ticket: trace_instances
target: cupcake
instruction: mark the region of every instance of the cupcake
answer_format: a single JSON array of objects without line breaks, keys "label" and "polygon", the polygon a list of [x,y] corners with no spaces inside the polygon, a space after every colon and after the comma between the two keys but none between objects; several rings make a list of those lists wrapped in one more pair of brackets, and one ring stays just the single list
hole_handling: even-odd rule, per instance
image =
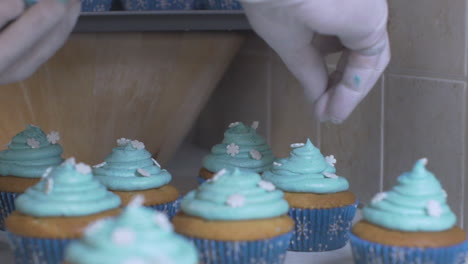
[{"label": "cupcake", "polygon": [[226,264],[261,263],[278,264],[283,263],[295,223],[287,214],[289,207],[287,203],[283,198],[283,192],[276,190],[274,185],[261,179],[259,174],[249,171],[242,171],[236,168],[220,170],[214,177],[186,195],[181,202],[181,210],[174,218],[173,223],[176,231],[193,241],[197,247],[199,252],[201,263],[208,264]]},{"label": "cupcake", "polygon": [[0,152],[0,229],[4,230],[4,221],[9,214],[14,210],[14,200],[16,196],[22,193],[28,188],[38,183],[46,170],[50,167],[60,165],[63,161],[61,155],[63,151],[62,147],[58,143],[60,137],[59,133],[54,131],[47,135],[38,126],[28,125],[26,129],[14,137],[11,142],[6,145],[7,149]]},{"label": "cupcake", "polygon": [[258,122],[254,122],[251,127],[247,126],[240,122],[236,122],[229,125],[229,127],[224,134],[224,138],[221,144],[218,144],[213,147],[210,154],[203,159],[203,167],[200,171],[199,179],[199,183],[203,183],[206,179],[211,179],[215,173],[225,168],[238,168],[257,173],[261,173],[269,169],[275,159],[271,149],[264,138],[259,135],[256,130],[258,126]]},{"label": "cupcake", "polygon": [[38,263],[59,264],[62,260],[64,247],[72,240],[79,238],[88,224],[99,219],[119,214],[120,198],[116,195],[110,192],[92,175],[90,167],[82,163],[76,164],[72,157],[62,164],[47,171],[41,181],[16,198],[15,202],[16,210],[8,216],[5,222],[7,233],[13,247],[16,263]]},{"label": "cupcake", "polygon": [[285,198],[290,206],[289,214],[295,221],[295,229],[289,250],[294,251],[313,252],[334,250],[345,246],[348,240],[348,233],[355,215],[358,202],[354,194],[348,191],[349,185],[348,181],[344,178],[336,175],[334,164],[336,161],[333,156],[324,157],[308,138],[306,143],[298,143],[290,145],[293,149],[289,157],[277,160],[272,168],[263,174],[264,179],[273,183],[279,189],[285,192]]},{"label": "cupcake", "polygon": [[159,164],[145,148],[144,144],[136,140],[122,139],[117,140],[117,147],[113,149],[111,154],[105,160],[102,164],[94,166],[93,172],[96,178],[110,190],[119,196],[122,201],[122,205],[127,205],[135,195],[142,195],[145,199],[145,206],[166,212],[171,219],[176,212],[178,207],[179,192],[176,188],[169,184],[172,178],[170,173],[166,170],[161,168]]},{"label": "cupcake", "polygon": [[355,262],[359,264],[374,263],[381,263],[385,264],[396,263],[463,264],[468,257],[468,243],[465,232],[460,228],[456,226],[456,217],[446,203],[447,195],[434,175],[426,169],[427,159],[420,159],[415,165],[412,171],[405,173],[398,178],[398,185],[389,191],[377,194],[372,200],[370,204],[363,209],[363,220],[359,222],[353,227],[351,235],[351,243]]},{"label": "cupcake", "polygon": [[189,241],[174,233],[171,223],[165,214],[161,213],[142,207],[143,200],[142,196],[137,196],[123,211],[121,215],[115,218],[110,218],[96,221],[86,229],[84,237],[78,241],[72,242],[66,250],[65,257],[66,264],[178,264],[197,264],[198,260],[196,248]]}]

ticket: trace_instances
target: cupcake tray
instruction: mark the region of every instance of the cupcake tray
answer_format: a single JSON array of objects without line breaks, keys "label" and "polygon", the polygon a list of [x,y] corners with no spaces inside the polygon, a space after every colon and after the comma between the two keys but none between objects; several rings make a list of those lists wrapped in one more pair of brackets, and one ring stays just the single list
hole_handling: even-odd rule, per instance
[{"label": "cupcake tray", "polygon": [[252,30],[243,11],[215,10],[192,10],[190,11],[122,11],[100,12],[83,12],[75,28],[75,32],[129,32],[168,31],[239,31]]}]

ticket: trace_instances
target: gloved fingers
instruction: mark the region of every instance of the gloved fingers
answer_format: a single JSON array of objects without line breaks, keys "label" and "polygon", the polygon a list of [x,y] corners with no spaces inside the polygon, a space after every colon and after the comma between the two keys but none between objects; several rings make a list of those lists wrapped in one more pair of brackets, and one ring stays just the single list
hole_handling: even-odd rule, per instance
[{"label": "gloved fingers", "polygon": [[81,0],[69,0],[66,5],[67,10],[60,21],[46,34],[38,41],[31,50],[21,56],[17,62],[16,62],[4,72],[0,76],[0,83],[9,83],[28,78],[32,74],[61,47],[62,47],[75,25],[81,11]]},{"label": "gloved fingers", "polygon": [[373,87],[385,69],[389,62],[390,56],[390,50],[387,33],[384,40],[385,44],[384,50],[381,53],[373,55],[367,55],[354,51],[350,52],[349,58],[345,66],[342,78],[338,83],[330,87],[318,101],[315,107],[316,115],[321,122],[330,121],[334,123],[340,123],[346,119]]},{"label": "gloved fingers", "polygon": [[58,23],[67,12],[67,7],[65,3],[60,0],[42,0],[37,4],[28,9],[25,13],[14,22],[5,28],[0,35],[0,72],[4,72],[7,68],[21,57],[25,53],[35,46],[38,41]]},{"label": "gloved fingers", "polygon": [[336,53],[344,50],[344,47],[341,42],[339,38],[335,36],[330,36],[319,34],[315,34],[313,40],[313,44],[320,52],[323,56],[333,53]]},{"label": "gloved fingers", "polygon": [[0,3],[0,29],[4,27],[7,23],[13,20],[22,14],[24,10],[25,6],[24,1],[22,0],[1,0]]}]

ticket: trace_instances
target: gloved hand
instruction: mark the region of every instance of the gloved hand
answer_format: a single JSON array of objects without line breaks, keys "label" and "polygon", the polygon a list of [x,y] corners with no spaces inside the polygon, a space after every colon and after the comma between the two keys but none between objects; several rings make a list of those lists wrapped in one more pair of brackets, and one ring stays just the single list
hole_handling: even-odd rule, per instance
[{"label": "gloved hand", "polygon": [[[344,121],[367,94],[374,85],[388,64],[390,57],[390,50],[387,29],[388,8],[386,0],[241,0],[247,16],[254,30],[277,52],[288,68],[300,82],[304,88],[307,98],[315,104],[315,113],[320,121],[330,121],[336,123]],[[336,52],[343,50],[342,56],[335,72],[331,74],[329,79],[324,57],[327,53]]]},{"label": "gloved hand", "polygon": [[23,0],[0,0],[0,28],[2,28],[0,35],[0,84],[5,84],[22,80],[30,76],[63,45],[65,41],[74,27],[81,10],[81,0],[41,0],[36,4],[26,9]]}]

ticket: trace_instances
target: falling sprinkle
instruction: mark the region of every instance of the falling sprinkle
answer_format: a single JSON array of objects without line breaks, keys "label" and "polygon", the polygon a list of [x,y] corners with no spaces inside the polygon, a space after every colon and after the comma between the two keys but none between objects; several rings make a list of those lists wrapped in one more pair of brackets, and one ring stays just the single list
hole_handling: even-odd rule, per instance
[{"label": "falling sprinkle", "polygon": [[47,136],[47,139],[49,143],[53,144],[57,144],[60,139],[61,139],[60,136],[59,132],[55,131],[50,132]]},{"label": "falling sprinkle", "polygon": [[54,184],[54,182],[52,178],[46,178],[45,181],[45,186],[44,193],[46,194],[50,194],[52,192]]},{"label": "falling sprinkle", "polygon": [[126,146],[130,141],[130,140],[125,138],[121,138],[117,140],[117,145],[123,147],[121,146]]},{"label": "falling sprinkle", "polygon": [[161,166],[157,161],[156,159],[152,158],[152,160],[154,164],[155,165],[159,167],[160,169],[161,167]]},{"label": "falling sprinkle", "polygon": [[135,241],[136,237],[136,235],[131,229],[127,228],[117,228],[112,234],[112,242],[118,245],[122,245],[121,246],[132,244]]},{"label": "falling sprinkle", "polygon": [[47,178],[51,172],[52,171],[53,167],[48,167],[50,168],[47,168],[44,172],[42,176],[42,178]]},{"label": "falling sprinkle", "polygon": [[143,195],[139,194],[139,195],[134,196],[127,206],[128,207],[139,207],[143,206],[145,199]]},{"label": "falling sprinkle", "polygon": [[150,177],[151,175],[147,170],[140,168],[138,169],[137,170],[138,174],[139,174],[144,177]]},{"label": "falling sprinkle", "polygon": [[273,165],[276,166],[282,166],[282,164],[277,162],[273,162]]},{"label": "falling sprinkle", "polygon": [[158,226],[167,231],[172,231],[173,229],[173,227],[169,219],[166,214],[158,212],[155,215],[155,221]]},{"label": "falling sprinkle", "polygon": [[262,155],[258,150],[253,149],[250,151],[250,155],[253,159],[257,160],[261,160],[262,159]]},{"label": "falling sprinkle", "polygon": [[385,192],[379,192],[381,193],[377,193],[373,198],[372,197],[371,204],[375,204],[380,202],[385,199],[389,195]]},{"label": "falling sprinkle", "polygon": [[429,200],[426,206],[426,209],[429,216],[434,217],[440,217],[442,214],[443,209],[439,201],[433,200]]},{"label": "falling sprinkle", "polygon": [[227,205],[233,208],[236,208],[241,207],[245,205],[245,197],[242,195],[238,194],[234,194],[229,196],[226,202]]},{"label": "falling sprinkle", "polygon": [[132,146],[136,149],[139,150],[141,150],[145,148],[145,147],[144,143],[141,142],[137,140],[132,140],[134,141],[131,141]]},{"label": "falling sprinkle", "polygon": [[105,162],[103,162],[99,164],[93,166],[93,168],[99,168],[103,167],[108,163]]},{"label": "falling sprinkle", "polygon": [[234,143],[232,143],[226,146],[227,154],[228,154],[233,157],[237,155],[237,153],[238,155],[240,150],[239,146]]},{"label": "falling sprinkle", "polygon": [[258,185],[259,187],[269,192],[274,191],[276,188],[274,184],[268,181],[262,180],[258,183]]},{"label": "falling sprinkle", "polygon": [[259,121],[254,121],[251,126],[254,130],[258,129],[259,125]]},{"label": "falling sprinkle", "polygon": [[79,163],[75,165],[75,167],[76,171],[80,173],[81,174],[90,174],[92,171],[91,167],[86,164],[82,163]]},{"label": "falling sprinkle", "polygon": [[27,145],[31,147],[33,149],[39,148],[40,146],[40,142],[34,138],[28,138],[27,141]]},{"label": "falling sprinkle", "polygon": [[331,166],[334,167],[335,167],[335,165],[337,161],[334,156],[335,155],[331,155],[329,156],[328,156],[325,158],[327,163]]},{"label": "falling sprinkle", "polygon": [[223,169],[221,170],[214,175],[212,179],[208,180],[211,182],[216,182],[219,178],[225,174],[226,174],[227,170],[225,169]]},{"label": "falling sprinkle", "polygon": [[234,122],[230,124],[229,123],[229,128],[232,128],[239,125],[241,123],[239,122]]},{"label": "falling sprinkle", "polygon": [[293,143],[295,144],[291,144],[291,148],[296,148],[305,146],[305,144],[303,143]]},{"label": "falling sprinkle", "polygon": [[337,175],[333,173],[323,172],[323,175],[327,178],[333,179],[337,179],[338,177]]}]

